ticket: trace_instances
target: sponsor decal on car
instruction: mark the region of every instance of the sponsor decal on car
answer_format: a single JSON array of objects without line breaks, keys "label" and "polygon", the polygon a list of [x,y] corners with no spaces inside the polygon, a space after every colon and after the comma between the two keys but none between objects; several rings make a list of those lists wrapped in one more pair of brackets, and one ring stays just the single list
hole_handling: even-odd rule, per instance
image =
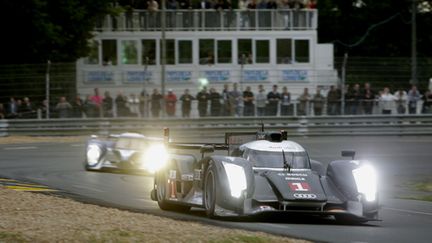
[{"label": "sponsor decal on car", "polygon": [[305,181],[305,178],[299,177],[285,177],[285,180],[290,181]]},{"label": "sponsor decal on car", "polygon": [[308,194],[298,193],[294,193],[293,196],[298,199],[316,199],[317,197],[317,195],[315,194]]},{"label": "sponsor decal on car", "polygon": [[300,191],[310,191],[311,188],[310,187],[308,183],[304,182],[289,182],[288,184],[290,188],[293,191],[297,191],[295,192]]}]

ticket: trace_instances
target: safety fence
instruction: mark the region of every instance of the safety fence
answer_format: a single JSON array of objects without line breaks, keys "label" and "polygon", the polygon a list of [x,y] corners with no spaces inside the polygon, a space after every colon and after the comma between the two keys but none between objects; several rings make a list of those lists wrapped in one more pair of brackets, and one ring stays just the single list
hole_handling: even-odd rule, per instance
[{"label": "safety fence", "polygon": [[20,135],[41,136],[92,135],[90,134],[101,135],[116,134],[124,132],[138,132],[154,136],[162,136],[163,127],[169,127],[174,137],[223,137],[226,132],[250,132],[260,130],[262,123],[269,130],[286,130],[289,136],[323,136],[378,135],[432,135],[432,115],[373,115],[371,116],[327,116],[313,117],[309,116],[271,117],[243,117],[239,118],[227,117],[208,118],[174,119],[167,118],[161,119],[119,118],[107,119],[103,118],[71,119],[47,119],[0,120],[0,136]]}]

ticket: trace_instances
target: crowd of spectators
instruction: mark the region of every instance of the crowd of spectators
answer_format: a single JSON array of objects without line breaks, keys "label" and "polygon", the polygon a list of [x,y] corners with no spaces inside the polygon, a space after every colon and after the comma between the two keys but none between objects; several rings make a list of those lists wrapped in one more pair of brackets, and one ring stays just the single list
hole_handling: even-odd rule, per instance
[{"label": "crowd of spectators", "polygon": [[[141,117],[179,117],[188,118],[193,117],[194,110],[196,103],[196,110],[199,117],[233,116],[237,117],[246,116],[265,116],[342,115],[397,114],[405,114],[432,113],[432,93],[429,89],[422,95],[414,84],[409,90],[399,89],[392,92],[388,86],[379,91],[374,91],[368,83],[346,86],[343,93],[337,86],[331,86],[325,95],[322,92],[321,88],[317,87],[314,94],[309,93],[309,89],[305,87],[301,94],[294,98],[285,85],[280,92],[278,85],[273,85],[268,93],[263,85],[259,85],[256,93],[247,85],[242,91],[235,82],[232,86],[225,84],[222,91],[218,92],[215,88],[203,87],[195,96],[187,89],[178,97],[172,89],[168,89],[167,94],[163,95],[155,88],[150,95],[144,90],[138,95],[134,94],[126,95],[119,91],[115,98],[107,91],[100,95],[99,89],[95,87],[93,95],[87,95],[84,100],[78,95],[69,102],[65,96],[59,98],[57,103],[50,106],[50,118]],[[47,104],[45,100],[38,105],[33,104],[27,96],[21,100],[11,97],[8,103],[0,104],[0,119],[31,118],[46,118]]]},{"label": "crowd of spectators", "polygon": [[[302,8],[315,9],[317,6],[317,0],[238,0],[238,6],[233,6],[232,1],[230,0],[165,0],[165,6],[167,10],[173,10],[180,9],[184,10],[189,9],[213,9],[217,10],[226,9],[238,9],[242,10],[251,9],[304,9]],[[123,7],[127,13],[135,9],[140,10],[157,11],[161,8],[161,4],[160,0],[117,0],[118,5]]]}]

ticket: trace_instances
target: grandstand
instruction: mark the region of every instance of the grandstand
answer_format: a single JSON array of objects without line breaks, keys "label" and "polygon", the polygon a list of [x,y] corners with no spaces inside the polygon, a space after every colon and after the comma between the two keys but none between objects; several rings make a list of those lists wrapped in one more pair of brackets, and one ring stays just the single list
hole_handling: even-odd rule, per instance
[{"label": "grandstand", "polygon": [[[201,86],[206,85],[221,91],[224,84],[238,82],[242,90],[246,86],[251,86],[255,92],[257,84],[264,84],[268,92],[271,85],[287,86],[295,97],[307,86],[312,92],[319,86],[325,89],[337,83],[339,77],[334,67],[333,44],[320,44],[317,39],[318,13],[316,9],[275,9],[239,10],[199,10],[195,9],[181,10],[150,11],[133,9],[117,16],[106,16],[94,31],[94,37],[91,41],[92,49],[90,56],[77,60],[77,91],[81,94],[91,94],[96,87],[116,93],[121,90],[124,94],[138,93],[145,89],[149,92],[155,88],[161,89],[162,70],[165,70],[165,88],[173,89],[175,93],[181,94],[186,87],[193,93],[197,92]],[[164,66],[161,53],[162,35],[166,38],[166,57]],[[164,14],[166,17],[161,21]]]}]

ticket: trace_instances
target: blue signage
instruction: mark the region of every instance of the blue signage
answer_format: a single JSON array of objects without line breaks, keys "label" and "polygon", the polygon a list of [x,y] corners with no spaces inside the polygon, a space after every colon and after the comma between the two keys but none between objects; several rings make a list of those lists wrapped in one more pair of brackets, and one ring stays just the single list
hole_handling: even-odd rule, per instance
[{"label": "blue signage", "polygon": [[166,74],[166,81],[169,82],[188,82],[191,80],[192,76],[192,72],[190,71],[167,71]]},{"label": "blue signage", "polygon": [[152,72],[150,71],[127,71],[126,74],[126,78],[124,81],[124,83],[141,83],[149,81],[152,79]]},{"label": "blue signage", "polygon": [[86,77],[86,82],[93,83],[110,83],[114,81],[114,72],[110,71],[88,71]]},{"label": "blue signage", "polygon": [[308,79],[308,74],[306,70],[283,70],[282,73],[282,81],[307,81]]},{"label": "blue signage", "polygon": [[269,75],[269,71],[265,70],[244,70],[243,72],[243,76],[242,81],[247,82],[263,82],[268,80]]},{"label": "blue signage", "polygon": [[226,82],[230,80],[230,71],[226,71],[219,70],[215,71],[204,71],[205,77],[206,77],[208,81],[213,82]]}]

